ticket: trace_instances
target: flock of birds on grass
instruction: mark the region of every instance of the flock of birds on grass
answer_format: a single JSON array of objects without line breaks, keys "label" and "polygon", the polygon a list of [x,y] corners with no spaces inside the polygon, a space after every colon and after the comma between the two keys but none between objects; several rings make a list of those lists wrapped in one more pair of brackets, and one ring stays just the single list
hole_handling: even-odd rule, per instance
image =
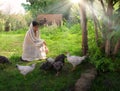
[{"label": "flock of birds on grass", "polygon": [[[54,70],[56,72],[56,76],[58,76],[60,72],[61,72],[63,68],[65,63],[65,59],[67,59],[67,61],[71,64],[72,64],[73,67],[71,71],[74,71],[77,65],[79,65],[82,61],[86,59],[87,56],[81,56],[83,57],[77,56],[72,56],[68,53],[67,52],[65,56],[65,54],[61,54],[59,55],[54,59],[55,58],[50,58],[50,57],[46,59],[46,61],[41,64],[40,69],[45,71],[46,72],[52,70]],[[16,65],[17,68],[24,77],[29,73],[33,71],[35,68],[36,64],[33,64],[29,66],[25,66],[17,64]],[[11,64],[11,63],[8,58],[4,57],[5,56],[0,56],[0,63],[2,64],[7,63]]]}]

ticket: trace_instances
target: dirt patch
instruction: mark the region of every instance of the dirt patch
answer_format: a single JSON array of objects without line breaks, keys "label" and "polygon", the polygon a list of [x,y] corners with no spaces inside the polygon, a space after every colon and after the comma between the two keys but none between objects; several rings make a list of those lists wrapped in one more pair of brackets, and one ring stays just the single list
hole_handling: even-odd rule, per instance
[{"label": "dirt patch", "polygon": [[93,68],[92,64],[90,68],[89,66],[89,68],[85,70],[86,71],[82,73],[80,79],[78,79],[74,87],[74,90],[71,91],[88,91],[89,90],[91,85],[92,85],[92,82],[95,78],[97,74],[97,72],[95,68],[94,66]]}]

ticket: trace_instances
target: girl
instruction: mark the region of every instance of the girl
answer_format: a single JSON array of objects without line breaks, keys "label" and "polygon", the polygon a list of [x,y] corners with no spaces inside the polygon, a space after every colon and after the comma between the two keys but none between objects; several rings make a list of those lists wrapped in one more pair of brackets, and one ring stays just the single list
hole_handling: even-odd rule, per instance
[{"label": "girl", "polygon": [[25,61],[31,61],[35,60],[46,59],[46,54],[48,51],[48,49],[47,49],[45,41],[42,39],[40,39],[39,34],[39,24],[35,21],[33,21],[30,25],[30,27],[25,36],[24,42],[23,45],[23,49],[22,60]]}]

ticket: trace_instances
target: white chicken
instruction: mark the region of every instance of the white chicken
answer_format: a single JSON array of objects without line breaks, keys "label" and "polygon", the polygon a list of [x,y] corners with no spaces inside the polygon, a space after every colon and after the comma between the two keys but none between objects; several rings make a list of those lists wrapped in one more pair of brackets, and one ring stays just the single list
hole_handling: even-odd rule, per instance
[{"label": "white chicken", "polygon": [[83,57],[75,56],[70,56],[70,54],[68,52],[67,55],[66,54],[68,62],[72,64],[73,68],[72,69],[73,72],[78,64],[79,65],[83,60],[86,60],[84,59],[88,56],[81,56]]},{"label": "white chicken", "polygon": [[35,65],[37,64],[33,64],[30,66],[23,66],[16,64],[16,66],[22,75],[24,75],[24,79],[27,73],[28,74],[30,72],[31,72],[35,69]]},{"label": "white chicken", "polygon": [[50,57],[45,60],[51,63],[54,63],[55,59],[54,59]]}]

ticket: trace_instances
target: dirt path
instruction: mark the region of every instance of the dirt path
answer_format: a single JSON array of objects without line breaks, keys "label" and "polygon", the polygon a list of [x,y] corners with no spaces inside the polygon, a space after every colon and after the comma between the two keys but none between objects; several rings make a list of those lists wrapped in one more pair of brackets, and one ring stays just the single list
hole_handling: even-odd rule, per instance
[{"label": "dirt path", "polygon": [[97,74],[97,72],[95,68],[96,67],[91,66],[89,67],[87,68],[89,69],[84,70],[86,71],[82,73],[80,79],[78,79],[75,85],[74,90],[75,91],[88,91],[89,90],[91,85],[92,85],[92,82],[95,78]]}]

